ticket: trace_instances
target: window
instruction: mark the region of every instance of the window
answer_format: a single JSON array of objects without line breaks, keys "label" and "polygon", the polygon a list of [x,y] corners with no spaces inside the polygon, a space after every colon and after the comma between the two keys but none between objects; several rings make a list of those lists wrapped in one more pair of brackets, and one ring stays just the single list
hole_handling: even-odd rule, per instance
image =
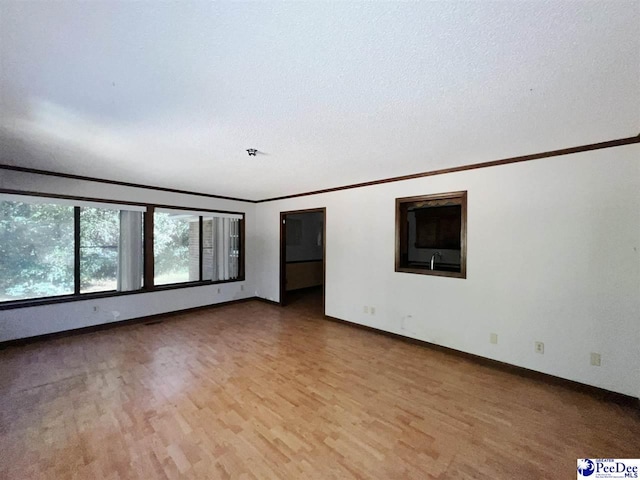
[{"label": "window", "polygon": [[168,209],[157,209],[154,216],[154,248],[155,284],[159,285],[203,281],[211,282],[237,280],[240,276],[240,223],[242,216],[238,214],[213,213]]},{"label": "window", "polygon": [[127,206],[22,195],[0,194],[0,302],[4,302],[97,292],[138,290],[142,287],[142,212],[144,207]]},{"label": "window", "polygon": [[0,302],[7,301],[63,295],[74,293],[74,207],[50,203],[45,199],[2,195],[0,199]]},{"label": "window", "polygon": [[142,212],[112,208],[80,207],[80,293],[111,291],[130,291],[142,288],[143,262]]},{"label": "window", "polygon": [[199,266],[200,262],[199,249],[199,216],[181,212],[156,211],[154,215],[154,243],[155,285],[162,285],[198,281],[200,280]]},{"label": "window", "polygon": [[242,234],[244,226],[243,214],[208,211],[192,211],[178,207],[160,208],[150,205],[129,205],[88,199],[54,198],[0,191],[0,309],[108,296],[137,291],[153,291],[156,287],[169,288],[244,280]]},{"label": "window", "polygon": [[203,217],[203,280],[221,281],[237,279],[240,275],[240,217],[231,215]]},{"label": "window", "polygon": [[396,199],[396,271],[432,275],[466,278],[466,219],[467,191]]}]

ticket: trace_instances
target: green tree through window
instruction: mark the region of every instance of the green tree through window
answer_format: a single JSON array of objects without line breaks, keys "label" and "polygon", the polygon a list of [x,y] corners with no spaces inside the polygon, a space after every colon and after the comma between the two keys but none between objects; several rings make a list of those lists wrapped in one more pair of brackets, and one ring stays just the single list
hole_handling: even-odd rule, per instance
[{"label": "green tree through window", "polygon": [[69,294],[74,292],[74,209],[70,206],[43,204],[36,204],[8,201],[0,201],[0,301],[15,300]]}]

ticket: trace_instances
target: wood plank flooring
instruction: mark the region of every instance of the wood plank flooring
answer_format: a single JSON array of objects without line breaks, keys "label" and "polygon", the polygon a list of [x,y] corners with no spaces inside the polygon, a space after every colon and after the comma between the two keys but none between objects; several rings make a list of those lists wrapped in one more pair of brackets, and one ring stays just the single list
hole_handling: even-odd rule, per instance
[{"label": "wood plank flooring", "polygon": [[457,479],[576,478],[577,457],[640,457],[640,418],[638,410],[599,400],[588,395],[479,365],[469,360],[330,321],[318,314],[318,297],[298,298],[286,309],[254,301],[171,317],[152,325],[135,325],[0,350],[0,478],[5,479],[369,479]]}]

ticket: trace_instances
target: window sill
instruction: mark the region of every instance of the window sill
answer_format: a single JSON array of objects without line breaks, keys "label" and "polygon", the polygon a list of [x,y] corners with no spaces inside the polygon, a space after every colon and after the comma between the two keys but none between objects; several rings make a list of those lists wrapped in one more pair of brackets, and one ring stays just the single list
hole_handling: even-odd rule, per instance
[{"label": "window sill", "polygon": [[402,273],[408,273],[424,275],[446,277],[466,279],[466,269],[463,268],[461,272],[455,272],[443,270],[433,270],[421,268],[403,267],[396,267],[395,271]]},{"label": "window sill", "polygon": [[152,289],[142,289],[138,290],[121,292],[115,291],[87,293],[76,295],[69,295],[10,301],[0,303],[0,311],[22,308],[51,305],[53,304],[73,302],[97,299],[158,292],[170,290],[206,286],[228,283],[232,283],[245,281],[244,277],[232,280],[192,282],[162,285],[157,286]]}]

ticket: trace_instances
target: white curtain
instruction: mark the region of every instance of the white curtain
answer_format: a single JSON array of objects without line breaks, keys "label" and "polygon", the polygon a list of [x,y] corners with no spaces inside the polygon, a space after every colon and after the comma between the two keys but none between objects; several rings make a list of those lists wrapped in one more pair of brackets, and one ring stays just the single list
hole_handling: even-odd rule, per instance
[{"label": "white curtain", "polygon": [[229,271],[231,279],[236,279],[239,274],[239,264],[240,242],[240,221],[237,219],[230,219],[230,242]]},{"label": "white curtain", "polygon": [[117,287],[117,291],[126,291],[137,290],[142,287],[143,263],[142,220],[142,212],[138,211],[120,210],[120,234],[118,250],[118,264]]},{"label": "white curtain", "polygon": [[212,231],[213,241],[213,271],[212,280],[216,281],[231,280],[238,278],[239,274],[240,219],[225,217],[212,217],[213,227]]}]

